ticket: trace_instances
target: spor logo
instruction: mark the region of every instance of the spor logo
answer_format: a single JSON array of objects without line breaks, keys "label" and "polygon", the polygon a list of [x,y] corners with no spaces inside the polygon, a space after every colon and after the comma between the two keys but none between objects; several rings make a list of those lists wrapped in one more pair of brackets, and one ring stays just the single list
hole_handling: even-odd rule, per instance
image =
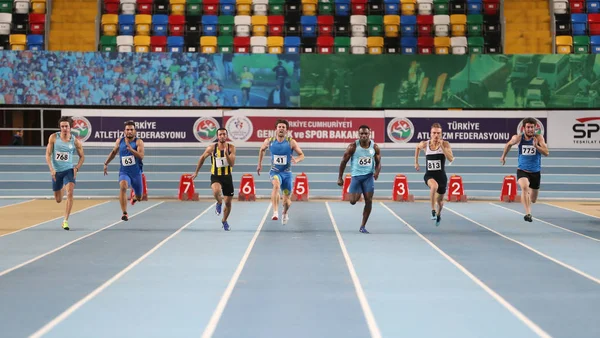
[{"label": "spor logo", "polygon": [[[545,135],[545,131],[544,126],[540,120],[536,118],[533,119],[536,121],[535,131],[535,135],[536,134],[544,136]],[[518,125],[517,128],[517,134],[523,133],[524,131],[523,121],[521,120]]]},{"label": "spor logo", "polygon": [[225,127],[228,131],[229,138],[233,141],[247,141],[252,134],[253,130],[253,126],[251,121],[245,116],[233,116],[228,119]]},{"label": "spor logo", "polygon": [[390,140],[396,143],[406,143],[410,141],[414,135],[414,126],[411,121],[407,118],[402,117],[398,117],[393,119],[388,123],[387,128],[387,134]]},{"label": "spor logo", "polygon": [[196,120],[193,126],[193,133],[196,139],[201,142],[210,142],[214,141],[217,137],[217,130],[221,127],[217,120],[211,117],[201,117]]},{"label": "spor logo", "polygon": [[91,136],[92,132],[92,126],[88,119],[84,117],[72,117],[73,125],[71,129],[71,133],[82,143],[86,141]]}]

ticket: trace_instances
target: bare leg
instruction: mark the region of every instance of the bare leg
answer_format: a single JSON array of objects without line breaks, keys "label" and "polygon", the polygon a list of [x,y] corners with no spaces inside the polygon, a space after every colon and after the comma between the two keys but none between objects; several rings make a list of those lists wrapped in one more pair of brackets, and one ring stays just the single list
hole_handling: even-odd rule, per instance
[{"label": "bare leg", "polygon": [[222,204],[222,199],[221,192],[222,188],[220,183],[216,182],[211,185],[211,186],[213,193],[213,195],[215,199],[218,204]]},{"label": "bare leg", "polygon": [[65,221],[68,221],[72,208],[73,204],[74,183],[71,182],[66,185],[66,192],[67,198],[65,211],[64,218]]},{"label": "bare leg", "polygon": [[272,220],[277,220],[278,218],[278,207],[280,196],[279,197],[280,189],[280,182],[278,178],[279,177],[274,177],[272,180],[273,187],[271,195],[271,201],[273,208],[273,215]]},{"label": "bare leg", "polygon": [[368,220],[369,219],[372,208],[372,206],[373,192],[369,192],[364,194],[364,198],[365,204],[363,211],[363,214],[361,228],[365,227]]},{"label": "bare leg", "polygon": [[432,178],[428,179],[427,184],[430,189],[430,204],[432,212],[432,219],[435,219],[435,215],[434,213],[436,209],[435,207],[437,190],[438,190],[438,184],[436,180]]},{"label": "bare leg", "polygon": [[226,196],[224,197],[225,203],[225,207],[223,211],[223,215],[222,222],[226,222],[230,214],[232,207],[232,197],[230,196]]},{"label": "bare leg", "polygon": [[289,194],[284,194],[283,197],[283,214],[287,214],[289,209],[291,206],[292,202]]},{"label": "bare leg", "polygon": [[530,188],[530,200],[532,204],[535,203],[536,203],[538,197],[539,191],[539,189],[534,189]]},{"label": "bare leg", "polygon": [[119,199],[121,208],[124,215],[122,216],[122,220],[128,220],[128,217],[126,217],[127,211],[127,195],[126,197],[128,185],[127,181],[123,180],[119,182],[120,188]]},{"label": "bare leg", "polygon": [[[524,218],[525,222],[526,221],[532,222],[531,209],[531,199],[532,201],[531,195],[532,189],[529,188],[529,182],[528,178],[524,177],[521,177],[518,181],[519,185],[521,188],[521,201],[525,209],[526,214]],[[537,201],[537,193],[535,197]]]}]

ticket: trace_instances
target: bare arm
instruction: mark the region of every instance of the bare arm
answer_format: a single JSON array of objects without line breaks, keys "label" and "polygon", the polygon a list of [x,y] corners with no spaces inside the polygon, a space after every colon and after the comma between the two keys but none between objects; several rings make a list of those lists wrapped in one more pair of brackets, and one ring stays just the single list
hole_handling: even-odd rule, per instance
[{"label": "bare arm", "polygon": [[343,180],[342,179],[347,163],[350,159],[356,150],[356,145],[355,143],[351,143],[347,148],[344,154],[340,164],[339,169],[338,183]]},{"label": "bare arm", "polygon": [[535,139],[537,141],[535,145],[536,149],[543,155],[545,156],[549,156],[549,150],[543,136],[541,135],[537,135]]},{"label": "bare arm", "polygon": [[291,148],[299,155],[295,158],[292,158],[293,162],[294,163],[298,163],[304,160],[305,157],[303,152],[300,147],[296,141],[292,139],[291,142]]},{"label": "bare arm", "polygon": [[236,148],[233,144],[229,144],[229,151],[227,147],[226,146],[225,152],[225,156],[228,164],[232,167],[234,166],[236,157]]},{"label": "bare arm", "polygon": [[453,162],[454,158],[452,150],[449,142],[447,141],[443,141],[442,146],[442,150],[446,158],[449,162]]},{"label": "bare arm", "polygon": [[78,172],[83,164],[85,160],[85,157],[82,144],[81,143],[78,139],[75,139],[75,144],[76,150],[78,154],[79,158],[79,160],[75,168],[77,171]]},{"label": "bare arm", "polygon": [[426,142],[424,141],[422,141],[418,143],[415,150],[415,163],[414,165],[416,170],[419,171],[420,168],[418,160],[421,150],[425,148],[426,144]]},{"label": "bare arm", "polygon": [[204,152],[201,156],[198,162],[197,166],[193,175],[192,174],[192,179],[195,179],[197,176],[204,162],[207,157],[211,156],[214,150],[215,144],[210,144],[212,145],[207,146]]},{"label": "bare arm", "polygon": [[114,147],[113,148],[104,164],[105,168],[111,162],[118,153],[119,151],[119,147],[120,139],[117,139],[117,140]]},{"label": "bare arm", "polygon": [[52,134],[49,138],[46,151],[46,161],[48,165],[50,171],[53,176],[54,174],[54,169],[52,163],[52,159],[54,146],[56,138],[56,134]]},{"label": "bare arm", "polygon": [[375,154],[374,158],[375,162],[375,169],[374,178],[376,181],[378,177],[381,169],[381,155],[379,146],[376,143],[374,146]]},{"label": "bare arm", "polygon": [[144,150],[144,144],[143,140],[139,139],[136,140],[137,150],[134,150],[127,142],[127,148],[133,155],[141,160],[145,159],[144,158],[145,151]]},{"label": "bare arm", "polygon": [[511,139],[507,142],[504,148],[503,153],[501,157],[501,162],[503,166],[505,163],[505,158],[508,153],[512,147],[514,145],[518,143],[519,141],[519,135],[513,135]]},{"label": "bare arm", "polygon": [[265,153],[268,148],[269,144],[269,140],[267,137],[263,143],[260,149],[259,150],[259,155],[257,169],[257,174],[260,175],[260,171],[262,170],[262,164],[263,158]]}]

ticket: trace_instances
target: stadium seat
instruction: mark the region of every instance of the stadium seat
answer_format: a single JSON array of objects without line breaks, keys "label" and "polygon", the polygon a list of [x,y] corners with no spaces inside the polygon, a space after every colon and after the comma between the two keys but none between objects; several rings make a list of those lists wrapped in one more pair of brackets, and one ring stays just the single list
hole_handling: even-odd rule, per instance
[{"label": "stadium seat", "polygon": [[435,36],[439,37],[443,37],[448,36],[449,26],[450,20],[449,15],[435,15],[434,18],[434,26]]},{"label": "stadium seat", "polygon": [[367,35],[370,36],[381,36],[384,34],[383,31],[383,17],[380,15],[369,15],[367,18]]},{"label": "stadium seat", "polygon": [[467,14],[470,15],[478,15],[482,13],[482,0],[467,0]]},{"label": "stadium seat", "polygon": [[104,0],[103,5],[103,10],[102,14],[119,14],[120,10],[120,1],[118,0]]},{"label": "stadium seat", "polygon": [[467,38],[463,36],[456,36],[450,38],[450,42],[451,46],[452,54],[457,55],[462,55],[467,53],[467,49],[468,43]]},{"label": "stadium seat", "polygon": [[367,46],[368,54],[381,54],[383,53],[384,41],[383,37],[376,37],[372,36],[374,37],[368,37],[367,40]]},{"label": "stadium seat", "polygon": [[451,31],[451,35],[454,36],[465,36],[467,16],[463,14],[454,14],[450,16]]},{"label": "stadium seat", "polygon": [[401,35],[404,36],[412,36],[416,35],[416,29],[417,23],[416,16],[412,15],[404,15],[400,17],[400,23]]},{"label": "stadium seat", "polygon": [[31,5],[32,13],[41,14],[45,14],[46,12],[46,0],[32,0],[31,3]]},{"label": "stadium seat", "polygon": [[418,15],[417,18],[417,24],[418,36],[431,36],[432,34],[433,20],[433,15]]},{"label": "stadium seat", "polygon": [[9,41],[10,43],[11,50],[25,50],[26,48],[26,35],[22,34],[12,34]]},{"label": "stadium seat", "polygon": [[269,14],[269,1],[267,0],[253,0],[252,3],[252,9],[254,14],[257,15],[265,15],[265,16]]},{"label": "stadium seat", "polygon": [[134,51],[137,52],[149,52],[150,50],[151,40],[150,36],[142,35],[137,35],[135,36],[134,37]]},{"label": "stadium seat", "polygon": [[397,0],[384,0],[384,14],[387,15],[399,15],[400,11],[399,1]]},{"label": "stadium seat", "polygon": [[354,15],[366,15],[367,7],[367,0],[351,0],[351,14]]},{"label": "stadium seat", "polygon": [[[29,31],[29,14],[13,14],[12,17],[12,23],[7,27],[10,29],[10,33],[5,33],[7,35],[11,33],[14,34],[27,34]],[[3,14],[5,13],[0,13]]]},{"label": "stadium seat", "polygon": [[[223,16],[234,16],[236,13],[236,4],[235,0],[220,0],[219,4],[220,6],[220,15]],[[262,15],[260,14],[259,14],[255,12],[255,15]]]},{"label": "stadium seat", "polygon": [[218,17],[219,16],[213,15],[205,15],[203,16],[202,17],[202,29],[203,35],[208,36],[217,36],[218,34],[218,30],[217,28],[219,24]]},{"label": "stadium seat", "polygon": [[302,16],[301,18],[302,34],[303,37],[316,37],[317,25],[317,17],[315,16]]},{"label": "stadium seat", "polygon": [[236,0],[236,15],[241,16],[247,16],[251,15],[252,11],[251,9],[252,5],[252,0]]},{"label": "stadium seat", "polygon": [[321,15],[317,17],[318,35],[321,36],[329,36],[333,35],[334,19],[334,17],[330,15]]},{"label": "stadium seat", "polygon": [[444,55],[449,53],[450,41],[450,37],[437,36],[434,38],[435,54],[437,54]]},{"label": "stadium seat", "polygon": [[117,40],[116,36],[109,36],[105,35],[100,38],[100,51],[105,52],[115,52],[117,49]]},{"label": "stadium seat", "polygon": [[44,35],[46,18],[45,14],[31,13],[29,16],[29,29],[31,34],[33,34]]},{"label": "stadium seat", "polygon": [[384,27],[385,37],[398,37],[399,28],[400,24],[400,16],[398,15],[385,15],[384,18]]},{"label": "stadium seat", "polygon": [[233,45],[234,47],[234,40],[233,36],[218,36],[217,41],[219,53],[232,53],[234,50]]},{"label": "stadium seat", "polygon": [[600,54],[600,35],[596,35],[594,36],[590,36],[590,40],[591,52],[593,54]]},{"label": "stadium seat", "polygon": [[158,15],[168,15],[169,13],[169,0],[154,0],[153,3],[153,14]]},{"label": "stadium seat", "polygon": [[270,15],[272,16],[268,16],[268,35],[271,36],[283,36],[284,34],[284,25],[285,21],[284,16],[278,15]]},{"label": "stadium seat", "polygon": [[573,39],[573,45],[574,53],[577,54],[589,54],[590,38],[589,36],[574,36]]},{"label": "stadium seat", "polygon": [[283,51],[284,42],[284,38],[281,36],[269,36],[267,39],[268,53],[271,54],[281,54]]},{"label": "stadium seat", "polygon": [[339,54],[349,54],[350,52],[350,37],[338,37],[340,36],[334,38],[334,53]]},{"label": "stadium seat", "polygon": [[117,44],[118,52],[133,52],[134,39],[133,36],[129,35],[121,35],[117,36]]},{"label": "stadium seat", "polygon": [[136,13],[139,14],[145,14],[152,15],[153,13],[153,0],[137,0],[136,5],[137,3],[137,9]]},{"label": "stadium seat", "polygon": [[416,0],[401,0],[401,14],[404,15],[411,15],[409,16],[415,15]]},{"label": "stadium seat", "polygon": [[417,52],[417,38],[413,37],[402,37],[400,41],[401,51],[402,54],[416,54]]},{"label": "stadium seat", "polygon": [[144,35],[149,36],[151,31],[151,27],[152,19],[151,15],[147,14],[139,14],[135,16],[136,31],[136,35]]},{"label": "stadium seat", "polygon": [[30,50],[44,50],[44,35],[27,35],[27,49]]},{"label": "stadium seat", "polygon": [[152,17],[152,35],[157,36],[166,36],[168,33],[168,15],[162,14],[154,14]]},{"label": "stadium seat", "polygon": [[200,39],[200,52],[202,53],[209,54],[213,54],[217,52],[218,40],[216,36],[202,36]]},{"label": "stadium seat", "polygon": [[251,17],[247,15],[237,15],[234,20],[235,26],[235,35],[241,37],[246,37],[250,35]]},{"label": "stadium seat", "polygon": [[317,39],[317,53],[320,54],[332,54],[334,51],[334,38],[331,36],[319,36]]},{"label": "stadium seat", "polygon": [[351,50],[351,54],[365,54],[367,49],[367,38],[365,37],[356,37],[352,36],[350,40]]},{"label": "stadium seat", "polygon": [[185,25],[185,16],[181,15],[170,15],[168,19],[169,27],[169,35],[174,36],[183,36],[185,31],[184,29]]},{"label": "stadium seat", "polygon": [[417,0],[418,10],[418,14],[421,15],[432,15],[433,13],[433,0]]},{"label": "stadium seat", "polygon": [[300,48],[301,42],[299,37],[295,36],[286,36],[284,39],[284,53],[287,54],[299,54],[300,52]]},{"label": "stadium seat", "polygon": [[267,37],[263,36],[253,36],[250,38],[251,52],[253,54],[265,54],[267,50]]},{"label": "stadium seat", "polygon": [[570,54],[572,53],[573,45],[573,37],[571,36],[557,36],[556,39],[556,53],[561,54]]},{"label": "stadium seat", "polygon": [[173,53],[180,52],[184,52],[184,40],[182,36],[168,36],[167,39],[167,51]]},{"label": "stadium seat", "polygon": [[191,53],[195,53],[200,51],[200,41],[201,37],[199,33],[186,33],[185,37],[184,35],[185,52]]},{"label": "stadium seat", "polygon": [[11,34],[12,20],[12,14],[6,13],[0,13],[0,35],[9,35]]},{"label": "stadium seat", "polygon": [[484,38],[480,36],[471,36],[473,37],[468,37],[468,42],[469,54],[479,54],[484,53]]},{"label": "stadium seat", "polygon": [[11,0],[4,0],[0,1],[0,13],[13,13],[13,1]]},{"label": "stadium seat", "polygon": [[271,15],[282,15],[286,13],[284,13],[285,7],[285,0],[269,0],[268,3],[268,14]]},{"label": "stadium seat", "polygon": [[[364,15],[353,15],[350,17],[350,21],[352,36],[355,37],[364,37],[366,33],[367,21],[367,17]],[[385,22],[385,17],[384,20]]]},{"label": "stadium seat", "polygon": [[217,22],[218,26],[218,35],[233,35],[234,33],[234,29],[235,23],[234,16],[230,15],[220,15],[222,16],[218,16]]},{"label": "stadium seat", "polygon": [[553,1],[554,13],[557,14],[567,14],[569,6],[567,0],[555,0]]},{"label": "stadium seat", "polygon": [[482,35],[483,25],[483,15],[469,15],[468,14],[466,23],[467,25],[467,35],[470,36],[478,36]]},{"label": "stadium seat", "polygon": [[266,36],[267,34],[267,30],[268,20],[267,16],[257,15],[251,17],[251,21],[252,29],[253,36]]},{"label": "stadium seat", "polygon": [[135,15],[136,13],[136,0],[120,0],[120,14],[131,15]]},{"label": "stadium seat", "polygon": [[418,54],[422,54],[425,55],[429,54],[433,54],[434,48],[434,39],[433,37],[425,36],[421,36],[423,37],[418,37],[417,42],[417,43]]},{"label": "stadium seat", "polygon": [[302,14],[302,15],[307,16],[315,16],[317,12],[317,7],[318,1],[316,0],[301,0]]},{"label": "stadium seat", "polygon": [[248,36],[236,36],[233,41],[234,53],[250,53],[250,37]]},{"label": "stadium seat", "polygon": [[203,10],[202,4],[202,0],[187,0],[186,5],[186,12],[188,16],[198,16],[202,14]]},{"label": "stadium seat", "polygon": [[134,30],[135,20],[134,15],[124,15],[122,14],[118,16],[119,30],[119,35],[129,35],[133,36],[134,34]]},{"label": "stadium seat", "polygon": [[28,0],[15,0],[14,2],[14,6],[13,13],[16,14],[29,14],[30,10],[30,1]]},{"label": "stadium seat", "polygon": [[186,11],[186,0],[170,0],[170,14],[173,15],[181,15],[181,16],[185,15]]}]

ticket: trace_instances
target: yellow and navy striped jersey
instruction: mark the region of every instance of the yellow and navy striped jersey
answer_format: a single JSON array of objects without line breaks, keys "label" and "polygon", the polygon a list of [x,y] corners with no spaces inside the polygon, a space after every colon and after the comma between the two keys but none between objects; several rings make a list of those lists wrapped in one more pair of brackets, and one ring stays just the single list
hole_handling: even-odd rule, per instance
[{"label": "yellow and navy striped jersey", "polygon": [[[225,151],[217,149],[219,148],[218,143],[215,143],[215,147],[213,152],[211,156],[211,175],[221,176],[232,175],[232,169],[225,156]],[[230,145],[231,144],[227,143],[227,149],[230,150]]]}]

